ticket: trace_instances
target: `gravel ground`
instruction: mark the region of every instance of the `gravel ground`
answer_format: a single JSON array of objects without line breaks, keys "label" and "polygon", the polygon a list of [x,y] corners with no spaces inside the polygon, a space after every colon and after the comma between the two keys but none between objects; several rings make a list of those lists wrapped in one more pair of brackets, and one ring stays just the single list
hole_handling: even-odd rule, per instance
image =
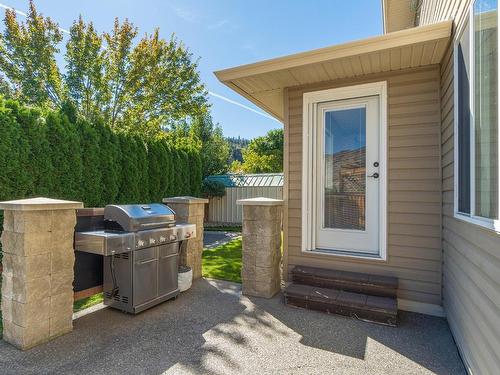
[{"label": "gravel ground", "polygon": [[280,295],[270,300],[241,297],[239,284],[203,279],[194,283],[193,288],[179,296],[177,300],[168,302],[135,316],[127,315],[112,309],[103,309],[75,320],[73,332],[29,351],[22,352],[0,340],[0,374],[227,374],[466,374],[445,319],[401,312],[399,328],[393,328],[285,306]]}]

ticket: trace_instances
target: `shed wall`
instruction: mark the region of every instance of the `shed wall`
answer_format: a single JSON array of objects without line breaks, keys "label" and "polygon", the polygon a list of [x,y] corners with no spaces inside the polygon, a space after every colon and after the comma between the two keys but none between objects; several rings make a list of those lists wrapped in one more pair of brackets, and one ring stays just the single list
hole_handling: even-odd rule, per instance
[{"label": "shed wall", "polygon": [[268,187],[254,186],[256,187],[227,187],[225,196],[221,198],[212,198],[209,200],[208,217],[208,221],[211,223],[219,223],[242,224],[242,207],[236,204],[236,200],[249,198],[262,197],[278,199],[282,199],[282,195],[283,187],[274,186]]},{"label": "shed wall", "polygon": [[[453,45],[450,46],[441,64],[441,126],[442,142],[443,238],[444,263],[443,268],[443,302],[448,320],[456,341],[469,368],[476,374],[500,374],[500,236],[496,233],[473,224],[454,218],[454,152]],[[454,18],[454,34],[464,22],[470,4],[469,0],[442,1],[438,0],[423,0],[420,21],[424,24]]]},{"label": "shed wall", "polygon": [[[441,203],[439,66],[434,65],[428,67],[374,75],[356,79],[333,81],[312,86],[288,88],[285,93],[285,212],[285,270],[289,272],[296,265],[306,265],[345,270],[395,276],[399,278],[398,296],[401,308],[415,304],[438,313],[441,303]],[[387,80],[388,88],[388,233],[387,261],[361,259],[301,252],[301,223],[302,171],[303,93],[317,90]]]}]

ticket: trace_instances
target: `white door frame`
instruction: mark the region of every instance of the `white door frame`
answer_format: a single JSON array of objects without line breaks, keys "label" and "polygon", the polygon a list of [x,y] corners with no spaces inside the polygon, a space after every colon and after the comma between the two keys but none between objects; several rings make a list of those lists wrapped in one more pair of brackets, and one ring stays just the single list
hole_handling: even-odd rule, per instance
[{"label": "white door frame", "polygon": [[[379,225],[379,198],[380,180],[366,177],[376,172],[380,174],[380,168],[373,166],[374,162],[380,162],[379,152],[380,144],[380,120],[379,116],[380,104],[380,99],[378,95],[339,100],[318,104],[317,127],[319,136],[316,145],[316,181],[317,189],[314,199],[316,203],[315,211],[316,217],[316,246],[321,249],[346,252],[361,255],[379,256],[379,239],[380,234]],[[329,227],[325,227],[324,223],[325,217],[325,194],[326,172],[325,157],[326,128],[325,119],[326,113],[361,108],[365,109],[366,118],[364,123],[366,143],[366,166],[364,175],[365,187],[364,195],[366,204],[364,208],[365,218],[365,226],[364,230]]]},{"label": "white door frame", "polygon": [[[303,129],[302,152],[302,251],[342,256],[358,257],[381,260],[387,260],[387,153],[387,81],[378,82],[304,93],[303,97]],[[359,98],[367,96],[379,96],[380,109],[379,114],[380,131],[379,204],[379,254],[375,256],[368,254],[351,254],[340,252],[320,250],[316,248],[316,196],[318,176],[314,172],[318,163],[316,149],[320,138],[317,129],[317,108],[319,103],[341,100]]]}]

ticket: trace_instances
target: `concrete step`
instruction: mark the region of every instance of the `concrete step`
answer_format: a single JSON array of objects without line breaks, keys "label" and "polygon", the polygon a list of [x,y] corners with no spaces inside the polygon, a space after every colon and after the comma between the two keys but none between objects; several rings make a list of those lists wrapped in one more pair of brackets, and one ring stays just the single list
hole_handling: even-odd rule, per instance
[{"label": "concrete step", "polygon": [[324,288],[328,288],[350,292],[385,297],[391,297],[396,298],[398,285],[398,279],[394,277],[382,276],[353,272],[302,266],[295,266],[291,272],[293,282],[299,284],[314,286]]},{"label": "concrete step", "polygon": [[292,283],[284,289],[285,302],[287,305],[319,311],[353,317],[362,320],[390,326],[396,326],[397,320],[397,300],[393,297],[382,297],[350,292],[334,289]]}]

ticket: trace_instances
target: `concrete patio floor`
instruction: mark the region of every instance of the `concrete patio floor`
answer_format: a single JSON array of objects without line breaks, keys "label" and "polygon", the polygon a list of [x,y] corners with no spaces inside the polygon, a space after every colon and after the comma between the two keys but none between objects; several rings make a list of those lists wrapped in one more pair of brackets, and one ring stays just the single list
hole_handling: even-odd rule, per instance
[{"label": "concrete patio floor", "polygon": [[0,374],[235,374],[466,374],[445,319],[401,312],[400,327],[392,328],[358,321],[348,318],[287,307],[283,304],[281,295],[269,300],[241,297],[239,284],[203,279],[194,283],[193,288],[179,296],[177,300],[168,302],[135,316],[127,315],[112,309],[104,309],[75,320],[73,332],[29,351],[22,352],[0,340]]}]

